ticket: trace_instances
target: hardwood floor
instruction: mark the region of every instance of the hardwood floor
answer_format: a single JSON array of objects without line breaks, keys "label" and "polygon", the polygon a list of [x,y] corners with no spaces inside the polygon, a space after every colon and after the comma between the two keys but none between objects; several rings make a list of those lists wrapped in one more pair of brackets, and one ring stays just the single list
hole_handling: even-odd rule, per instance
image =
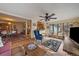
[{"label": "hardwood floor", "polygon": [[22,56],[26,55],[31,56],[40,56],[44,55],[46,51],[43,49],[39,47],[37,47],[37,48],[33,50],[29,50],[26,48],[29,43],[34,43],[35,39],[34,41],[34,38],[30,39],[28,38],[24,38],[20,40],[19,38],[15,38],[17,39],[12,39],[11,42],[11,52],[12,56]]},{"label": "hardwood floor", "polygon": [[21,39],[17,38],[14,40],[12,38],[11,45],[11,49],[15,48],[19,46],[23,46],[28,44],[30,41],[31,43],[30,39],[24,38],[20,40]]}]

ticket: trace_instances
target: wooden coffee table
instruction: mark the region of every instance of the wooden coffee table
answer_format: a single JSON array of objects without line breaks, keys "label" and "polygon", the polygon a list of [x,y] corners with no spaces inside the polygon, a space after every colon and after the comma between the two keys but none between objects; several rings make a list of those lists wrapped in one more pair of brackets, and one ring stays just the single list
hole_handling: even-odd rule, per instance
[{"label": "wooden coffee table", "polygon": [[36,46],[38,47],[32,50],[30,50],[26,47],[25,49],[28,56],[41,56],[45,55],[46,51],[38,46]]}]

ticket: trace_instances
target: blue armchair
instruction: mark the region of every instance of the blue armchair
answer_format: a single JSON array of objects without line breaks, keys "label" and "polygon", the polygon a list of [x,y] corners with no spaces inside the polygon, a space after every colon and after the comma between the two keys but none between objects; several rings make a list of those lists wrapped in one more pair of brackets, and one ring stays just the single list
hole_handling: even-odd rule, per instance
[{"label": "blue armchair", "polygon": [[42,43],[42,38],[43,38],[42,34],[39,33],[39,30],[34,30],[34,32],[36,40],[41,40]]}]

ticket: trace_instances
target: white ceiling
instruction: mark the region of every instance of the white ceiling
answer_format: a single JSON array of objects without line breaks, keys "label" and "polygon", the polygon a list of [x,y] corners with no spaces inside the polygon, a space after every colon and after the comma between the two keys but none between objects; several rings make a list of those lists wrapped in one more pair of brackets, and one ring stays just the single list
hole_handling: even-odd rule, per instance
[{"label": "white ceiling", "polygon": [[66,19],[74,17],[79,17],[79,4],[77,3],[74,4],[70,3],[71,4],[65,3],[66,4],[62,3],[64,4],[58,3],[34,3],[36,4],[28,3],[12,3],[14,4],[10,3],[3,3],[5,4],[1,3],[0,4],[0,11],[3,12],[13,15],[23,17],[27,19],[37,20],[41,19],[39,17],[40,15],[44,15],[47,11],[49,14],[53,13],[57,14],[55,15],[57,18],[57,20]]}]

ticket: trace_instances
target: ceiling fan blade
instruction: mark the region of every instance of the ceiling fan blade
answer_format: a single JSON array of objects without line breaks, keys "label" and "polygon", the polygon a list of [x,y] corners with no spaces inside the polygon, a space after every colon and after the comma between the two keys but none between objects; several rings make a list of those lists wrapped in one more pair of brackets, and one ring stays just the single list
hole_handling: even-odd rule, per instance
[{"label": "ceiling fan blade", "polygon": [[43,16],[38,16],[44,18],[46,17]]},{"label": "ceiling fan blade", "polygon": [[52,13],[52,14],[47,17],[50,17],[56,15],[54,14],[56,13]]},{"label": "ceiling fan blade", "polygon": [[57,19],[57,17],[53,17],[55,18],[49,18],[52,19]]}]

